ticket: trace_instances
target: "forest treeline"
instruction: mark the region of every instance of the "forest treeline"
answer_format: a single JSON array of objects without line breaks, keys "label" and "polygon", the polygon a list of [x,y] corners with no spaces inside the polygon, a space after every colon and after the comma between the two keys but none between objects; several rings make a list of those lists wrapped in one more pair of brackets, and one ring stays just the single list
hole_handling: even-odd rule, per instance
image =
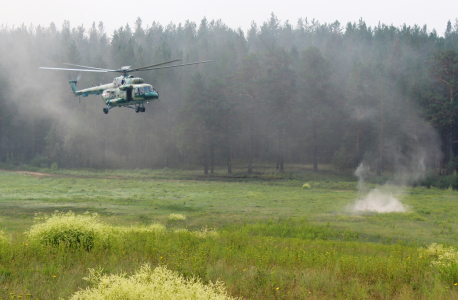
[{"label": "forest treeline", "polygon": [[[41,167],[55,163],[63,167],[128,168],[158,168],[178,166],[202,166],[206,174],[213,171],[214,166],[227,166],[230,173],[232,163],[245,164],[249,174],[259,164],[271,163],[283,172],[285,163],[310,163],[317,172],[323,162],[339,168],[354,168],[364,160],[380,173],[384,170],[431,168],[447,174],[457,169],[458,115],[458,22],[446,24],[444,34],[415,25],[398,27],[383,25],[368,27],[363,20],[343,25],[338,22],[327,24],[300,18],[296,24],[281,21],[274,14],[262,25],[253,24],[248,31],[230,28],[222,22],[204,19],[198,24],[191,22],[163,26],[155,22],[145,25],[139,17],[133,26],[126,25],[110,33],[105,32],[103,22],[93,24],[91,28],[73,27],[67,21],[60,27],[25,26],[0,29],[0,160],[6,164],[28,164]],[[65,67],[64,63],[114,69],[123,66],[138,67],[181,57],[183,63],[206,60],[212,63],[173,69],[134,73],[153,85],[160,95],[159,100],[146,106],[146,113],[137,114],[132,110],[115,108],[106,116],[102,111],[104,104],[100,96],[90,96],[79,101],[72,93],[68,80],[79,78],[78,88],[111,82],[115,75],[39,70],[40,66]]]}]

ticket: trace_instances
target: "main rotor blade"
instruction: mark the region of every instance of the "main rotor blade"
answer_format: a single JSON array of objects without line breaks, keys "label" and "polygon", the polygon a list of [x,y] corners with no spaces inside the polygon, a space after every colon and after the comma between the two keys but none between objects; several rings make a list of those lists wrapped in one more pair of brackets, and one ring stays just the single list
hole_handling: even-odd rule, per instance
[{"label": "main rotor blade", "polygon": [[64,64],[73,66],[82,67],[93,69],[100,70],[115,71],[113,70],[104,68],[100,68],[85,66],[79,65],[68,63],[64,63]]},{"label": "main rotor blade", "polygon": [[58,68],[41,67],[38,68],[42,69],[57,70],[78,71],[89,72],[105,72],[103,73],[110,72],[107,70],[96,70],[80,69],[74,69]]},{"label": "main rotor blade", "polygon": [[147,66],[137,68],[133,69],[130,69],[129,72],[142,70],[145,69],[158,66],[174,62],[182,60],[180,59],[175,59],[173,60],[172,60],[165,62],[160,63]]},{"label": "main rotor blade", "polygon": [[210,60],[205,61],[198,62],[183,64],[179,65],[169,66],[154,68],[138,70],[139,71],[147,71],[152,70],[163,69],[177,67],[185,66],[190,65],[198,64],[203,63],[207,63],[212,61]]}]

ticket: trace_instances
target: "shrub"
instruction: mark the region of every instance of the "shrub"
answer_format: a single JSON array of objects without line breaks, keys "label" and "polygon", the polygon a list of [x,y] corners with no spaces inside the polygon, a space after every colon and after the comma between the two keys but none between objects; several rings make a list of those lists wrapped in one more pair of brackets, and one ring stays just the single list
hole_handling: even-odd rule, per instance
[{"label": "shrub", "polygon": [[58,164],[56,163],[52,163],[51,166],[51,171],[57,171],[58,169]]},{"label": "shrub", "polygon": [[216,230],[212,229],[209,230],[207,227],[204,228],[198,231],[195,231],[191,232],[191,234],[197,237],[201,238],[205,238],[209,237],[214,238],[219,236],[218,232]]},{"label": "shrub", "polygon": [[9,244],[11,243],[11,239],[4,231],[0,229],[0,248],[2,245]]},{"label": "shrub", "polygon": [[432,173],[431,173],[419,182],[412,182],[411,184],[415,186],[417,185],[424,186],[429,187],[427,188],[434,187],[441,189],[449,189],[458,190],[458,176],[457,174],[449,175],[442,175],[442,176]]},{"label": "shrub", "polygon": [[311,189],[311,187],[310,183],[304,183],[302,187],[304,189]]},{"label": "shrub", "polygon": [[224,300],[235,299],[228,296],[225,290],[223,283],[219,281],[205,285],[199,280],[194,278],[186,279],[181,276],[177,273],[169,270],[165,267],[158,267],[152,270],[148,264],[144,264],[135,274],[126,277],[126,274],[106,275],[102,275],[102,270],[89,269],[89,277],[84,279],[91,282],[94,287],[79,291],[73,295],[70,299],[75,300],[83,299],[87,300],[94,299],[163,299],[195,299]]},{"label": "shrub", "polygon": [[458,282],[458,252],[452,247],[445,247],[439,244],[433,243],[426,249],[421,249],[423,254],[433,258],[431,265],[437,268],[440,274],[443,281],[451,285]]},{"label": "shrub", "polygon": [[96,213],[92,214],[86,213],[82,215],[75,215],[72,211],[65,213],[61,213],[57,212],[50,217],[40,217],[36,219],[39,223],[34,225],[25,233],[31,242],[36,242],[46,244],[55,245],[64,244],[70,247],[82,247],[88,250],[92,248],[96,240],[103,243],[106,243],[110,234],[110,227],[100,222],[99,217]]},{"label": "shrub", "polygon": [[162,233],[166,231],[166,229],[164,225],[160,224],[151,224],[151,225],[144,227],[133,226],[129,227],[122,226],[116,227],[112,227],[112,233],[117,234],[122,233],[120,234],[145,233]]},{"label": "shrub", "polygon": [[137,233],[158,233],[165,232],[166,228],[160,224],[154,224],[144,227],[110,226],[105,224],[100,221],[98,214],[94,214],[86,213],[82,215],[76,215],[71,211],[67,213],[61,213],[57,212],[50,217],[37,217],[38,224],[33,225],[30,230],[25,233],[30,241],[45,244],[57,246],[61,244],[71,247],[82,247],[89,251],[97,243],[102,246],[108,246],[110,240],[117,239],[126,235]]},{"label": "shrub", "polygon": [[178,221],[185,220],[188,218],[184,215],[180,214],[170,214],[168,218],[169,221]]}]

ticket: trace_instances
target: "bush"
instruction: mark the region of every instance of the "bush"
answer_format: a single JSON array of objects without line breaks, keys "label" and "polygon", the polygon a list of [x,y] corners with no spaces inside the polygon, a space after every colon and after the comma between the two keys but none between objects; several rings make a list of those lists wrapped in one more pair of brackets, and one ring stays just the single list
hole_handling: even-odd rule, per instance
[{"label": "bush", "polygon": [[168,218],[169,221],[178,221],[185,220],[188,218],[184,215],[180,214],[170,214]]},{"label": "bush", "polygon": [[210,229],[210,230],[206,227],[198,231],[195,231],[191,232],[191,234],[199,238],[208,238],[206,237],[215,238],[219,236],[219,235],[217,231],[213,229]]},{"label": "bush", "polygon": [[30,164],[31,166],[39,168],[39,167],[43,168],[42,166],[46,167],[46,169],[49,165],[49,159],[47,156],[39,154],[37,154],[30,162]]},{"label": "bush", "polygon": [[211,281],[208,285],[204,285],[200,280],[194,278],[186,279],[181,276],[177,273],[169,270],[165,267],[158,267],[152,270],[148,264],[144,264],[136,273],[129,277],[125,274],[107,275],[102,275],[102,270],[97,271],[93,269],[89,270],[89,277],[84,279],[91,282],[95,287],[80,291],[73,295],[70,299],[74,300],[85,299],[83,300],[98,299],[126,299],[174,299],[178,300],[183,299],[194,299],[223,300],[236,299],[228,296],[222,283],[218,281],[214,285]]},{"label": "bush", "polygon": [[56,163],[52,163],[51,166],[51,171],[57,171],[58,169],[58,164]]},{"label": "bush", "polygon": [[117,235],[122,234],[143,233],[162,233],[166,231],[166,227],[164,225],[160,224],[151,224],[151,225],[144,227],[133,227],[135,226],[127,227],[123,226],[111,227],[111,233]]},{"label": "bush", "polygon": [[421,252],[425,255],[433,258],[431,265],[437,268],[441,276],[441,278],[446,284],[453,285],[458,282],[458,252],[452,247],[445,247],[439,244],[433,243],[426,249],[421,249]]},{"label": "bush", "polygon": [[0,229],[0,248],[4,245],[9,244],[11,243],[11,239],[4,231]]},{"label": "bush", "polygon": [[119,238],[130,234],[139,233],[159,233],[163,232],[167,229],[162,224],[151,224],[150,226],[142,227],[110,226],[103,223],[99,220],[98,214],[94,214],[86,213],[82,215],[76,215],[71,211],[67,213],[61,213],[57,212],[50,217],[41,217],[35,218],[39,223],[32,226],[30,230],[25,233],[30,241],[45,244],[56,246],[63,244],[69,247],[82,247],[87,250],[93,248],[96,243],[101,246],[108,246],[111,240]]},{"label": "bush", "polygon": [[110,233],[110,228],[99,221],[99,217],[96,213],[92,214],[86,213],[82,215],[76,215],[71,211],[67,213],[61,213],[57,212],[50,217],[38,217],[35,221],[45,221],[34,225],[25,233],[31,242],[34,242],[53,245],[57,246],[61,244],[64,244],[70,247],[82,247],[88,250],[91,249],[96,241],[106,243],[108,240]]},{"label": "bush", "polygon": [[302,189],[311,189],[311,185],[308,183],[304,183],[302,187]]},{"label": "bush", "polygon": [[418,185],[420,186],[424,186],[428,188],[435,187],[441,189],[447,189],[458,190],[458,176],[457,174],[449,175],[442,175],[442,176],[432,173],[427,176],[422,180],[418,182],[413,182],[412,185],[414,186]]}]

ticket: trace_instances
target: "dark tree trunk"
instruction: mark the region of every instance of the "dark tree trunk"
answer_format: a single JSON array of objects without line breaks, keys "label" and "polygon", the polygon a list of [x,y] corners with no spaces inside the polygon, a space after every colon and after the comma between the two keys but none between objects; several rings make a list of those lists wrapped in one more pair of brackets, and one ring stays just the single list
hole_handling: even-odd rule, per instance
[{"label": "dark tree trunk", "polygon": [[254,140],[253,125],[253,121],[251,121],[250,132],[250,141],[249,150],[248,167],[248,174],[252,174],[252,160],[253,156]]},{"label": "dark tree trunk", "polygon": [[359,164],[360,150],[360,132],[359,123],[358,125],[357,133],[356,150],[355,167],[356,168],[357,168]]},{"label": "dark tree trunk", "polygon": [[211,170],[211,174],[215,173],[214,172],[214,149],[213,145],[211,145],[210,152],[210,156]]},{"label": "dark tree trunk", "polygon": [[[450,163],[454,158],[455,156],[454,149],[454,136],[453,125],[450,125],[449,134],[449,143],[450,143],[449,147],[449,151],[450,155],[449,154],[449,159]],[[455,170],[449,170],[453,172]]]},{"label": "dark tree trunk", "polygon": [[2,126],[2,122],[0,119],[0,161],[5,162],[5,160],[3,148],[3,143]]},{"label": "dark tree trunk", "polygon": [[282,139],[283,135],[282,132],[282,128],[280,131],[279,148],[279,168],[280,172],[284,172],[283,159],[283,146]]},{"label": "dark tree trunk", "polygon": [[226,131],[226,136],[227,154],[227,166],[228,174],[231,174],[232,172],[231,159],[231,143],[229,126],[228,118],[227,114],[225,119]]},{"label": "dark tree trunk", "polygon": [[377,176],[382,176],[382,155],[383,135],[383,98],[382,94],[383,90],[383,88],[381,85],[380,94],[380,127],[379,146],[379,155],[377,169]]},{"label": "dark tree trunk", "polygon": [[231,152],[229,147],[227,150],[227,162],[228,174],[232,174],[231,161]]},{"label": "dark tree trunk", "polygon": [[278,146],[277,153],[277,160],[276,169],[280,169],[281,154],[282,140],[282,127],[279,132]]},{"label": "dark tree trunk", "polygon": [[318,154],[317,152],[318,148],[316,144],[317,144],[316,130],[316,126],[314,123],[312,128],[313,132],[313,166],[313,170],[314,172],[318,172],[318,162],[317,158]]},{"label": "dark tree trunk", "polygon": [[105,143],[105,138],[102,138],[102,167],[105,167],[106,165],[106,158]]},{"label": "dark tree trunk", "polygon": [[207,156],[207,152],[205,152],[204,157],[204,174],[208,174],[208,165]]}]

